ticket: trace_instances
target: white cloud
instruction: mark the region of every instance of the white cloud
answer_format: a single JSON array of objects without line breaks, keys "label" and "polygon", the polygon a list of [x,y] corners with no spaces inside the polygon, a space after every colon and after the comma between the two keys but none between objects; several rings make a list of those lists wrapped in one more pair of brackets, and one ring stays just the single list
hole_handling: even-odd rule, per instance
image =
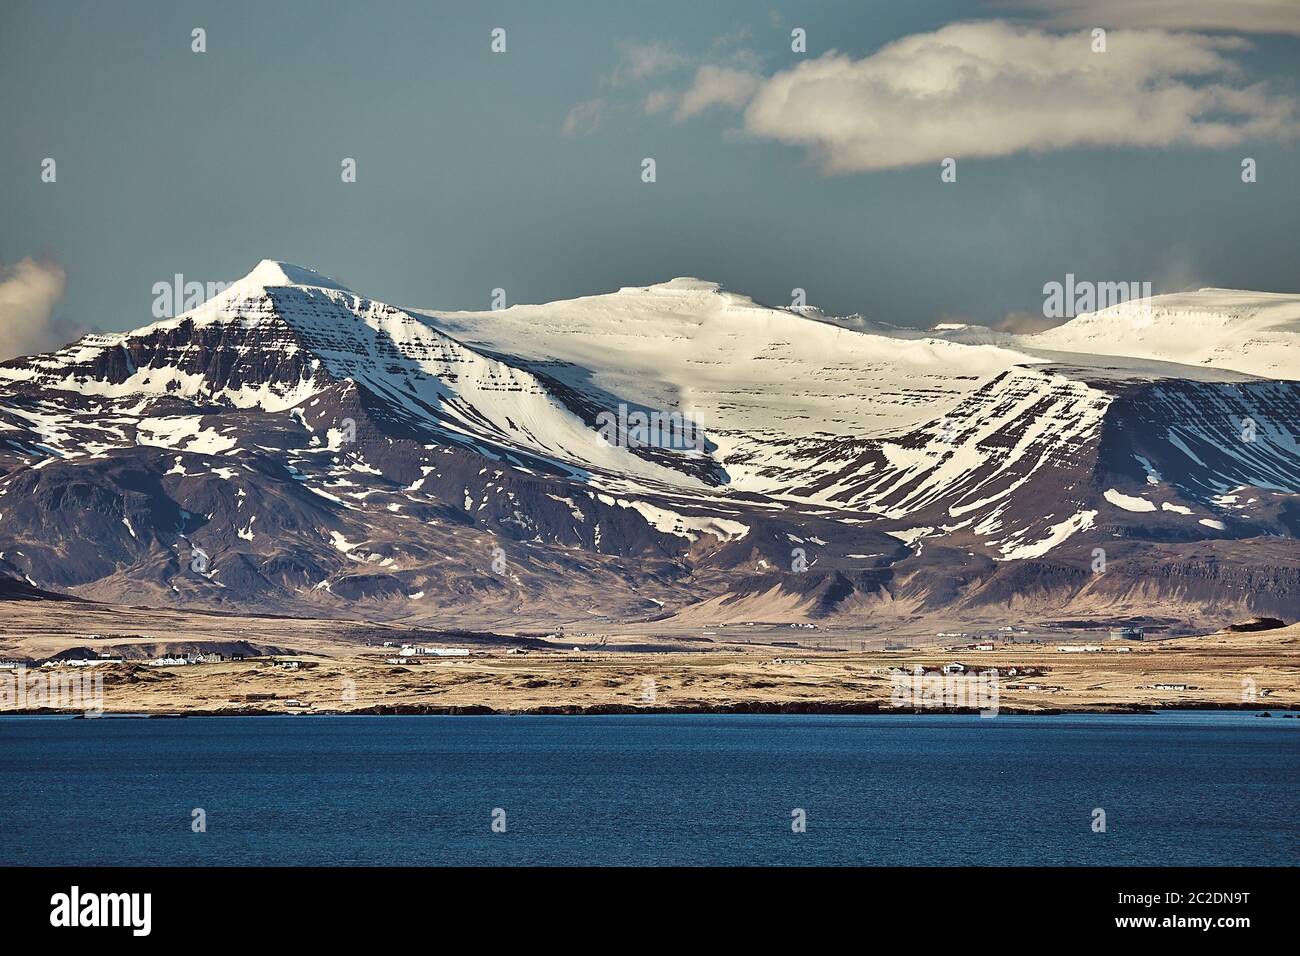
[{"label": "white cloud", "polygon": [[746,109],[745,127],[753,135],[805,147],[828,174],[895,168],[956,158],[989,157],[1087,147],[1185,145],[1219,148],[1254,138],[1296,134],[1297,101],[1258,85],[1234,84],[1240,70],[1229,55],[1250,48],[1243,39],[1157,31],[1109,30],[1106,53],[1092,53],[1090,32],[1060,34],[998,21],[952,24],[935,32],[905,37],[860,60],[832,52],[767,78]]},{"label": "white cloud", "polygon": [[574,106],[569,110],[562,124],[562,132],[567,135],[591,132],[598,128],[603,119],[607,102],[602,97],[597,97]]},{"label": "white cloud", "polygon": [[56,264],[24,258],[11,267],[0,266],[0,360],[40,352],[66,344],[84,330],[52,318],[53,308],[63,295],[66,279],[64,270]]},{"label": "white cloud", "polygon": [[1246,33],[1282,33],[1300,36],[1300,3],[1295,0],[1004,0],[1004,5],[1039,11],[1047,14],[1049,23],[1071,27],[1151,27],[1171,29],[1224,31]]},{"label": "white cloud", "polygon": [[763,79],[756,73],[745,70],[708,65],[697,69],[692,85],[682,96],[681,101],[674,115],[678,121],[697,115],[712,106],[726,106],[736,109],[746,105],[759,87]]}]

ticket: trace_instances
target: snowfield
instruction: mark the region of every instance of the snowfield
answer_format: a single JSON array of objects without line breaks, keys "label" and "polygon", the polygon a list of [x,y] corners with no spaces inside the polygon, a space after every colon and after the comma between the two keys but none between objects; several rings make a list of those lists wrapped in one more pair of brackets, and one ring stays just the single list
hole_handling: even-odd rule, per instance
[{"label": "snowfield", "polygon": [[1056,328],[1021,339],[1027,347],[1088,354],[1122,356],[1231,370],[1267,378],[1300,379],[1300,295],[1207,288],[1192,292],[1152,296],[1149,318],[1127,303],[1080,316]]}]

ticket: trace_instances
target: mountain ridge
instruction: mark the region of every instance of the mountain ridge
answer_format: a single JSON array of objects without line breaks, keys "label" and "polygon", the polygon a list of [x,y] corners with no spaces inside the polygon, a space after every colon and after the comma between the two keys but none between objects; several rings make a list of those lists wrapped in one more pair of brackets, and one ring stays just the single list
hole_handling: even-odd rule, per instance
[{"label": "mountain ridge", "polygon": [[[1300,366],[1271,377],[1226,368],[1221,340],[1198,365],[1043,348],[1085,346],[1096,322],[1116,332],[1117,315],[1089,319],[1066,336],[1013,336],[996,344],[953,340],[969,328],[891,335],[840,326],[687,277],[560,302],[481,313],[412,311],[373,300],[305,267],[263,259],[249,274],[191,312],[122,333],[92,335],[50,352],[0,364],[0,571],[34,586],[97,599],[290,613],[497,624],[578,619],[694,621],[704,614],[772,613],[857,627],[952,614],[1014,620],[1022,614],[1083,613],[1090,601],[1110,614],[1300,614],[1300,590],[1245,595],[1243,581],[1292,581],[1300,522]],[[615,413],[672,416],[703,436],[688,448],[600,430],[601,416]],[[1290,303],[1266,318],[1234,292],[1228,322],[1286,337]],[[1153,327],[1165,330],[1187,306],[1156,296]],[[1108,556],[1104,573],[1092,570],[1098,548]]]}]

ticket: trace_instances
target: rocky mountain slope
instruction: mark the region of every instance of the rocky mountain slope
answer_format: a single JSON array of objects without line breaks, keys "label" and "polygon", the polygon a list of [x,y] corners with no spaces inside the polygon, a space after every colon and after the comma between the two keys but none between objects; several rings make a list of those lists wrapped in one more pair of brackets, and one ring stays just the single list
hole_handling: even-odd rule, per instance
[{"label": "rocky mountain slope", "polygon": [[[729,620],[821,621],[873,627],[906,618],[997,621],[1088,615],[1229,619],[1256,613],[1300,617],[1300,365],[1288,316],[1300,297],[1265,297],[1264,319],[1245,294],[1199,293],[1196,316],[1218,315],[1220,336],[1189,353],[1175,333],[1124,340],[1113,316],[1085,316],[1041,336],[906,333],[761,305],[702,280],[686,279],[563,302],[482,313],[417,312],[373,301],[302,267],[268,261],[191,313],[0,365],[0,571],[32,587],[116,602],[459,624],[571,624],[663,618],[665,627]],[[1174,302],[1154,310],[1160,328],[1178,329],[1184,306]],[[1238,369],[1229,345],[1235,334],[1266,346],[1242,348]]]}]

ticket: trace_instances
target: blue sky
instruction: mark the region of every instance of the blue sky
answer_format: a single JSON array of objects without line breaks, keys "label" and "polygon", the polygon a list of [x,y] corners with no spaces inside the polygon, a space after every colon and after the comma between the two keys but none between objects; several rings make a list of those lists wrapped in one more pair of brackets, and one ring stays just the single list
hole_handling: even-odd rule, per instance
[{"label": "blue sky", "polygon": [[[421,307],[486,308],[496,286],[513,302],[545,301],[695,274],[779,305],[799,286],[823,309],[913,326],[954,318],[990,323],[1042,306],[1042,285],[1070,273],[1100,281],[1152,281],[1157,291],[1207,285],[1299,292],[1300,152],[1295,141],[1300,4],[1267,3],[1249,16],[1193,0],[1149,3],[1145,21],[1114,0],[1009,0],[999,3],[736,2],[306,3],[83,2],[6,0],[0,8],[0,263],[33,259],[63,279],[45,315],[11,311],[1,322],[51,325],[46,337],[82,328],[125,329],[151,321],[152,285],[177,273],[198,281],[237,279],[263,257],[296,261],[388,303]],[[1099,77],[1077,85],[1069,63],[1089,37],[1089,23],[1109,30]],[[992,73],[939,80],[952,46],[977,53]],[[1052,74],[1037,88],[1023,71],[1039,56]],[[957,182],[940,182],[941,156],[957,158]],[[895,77],[938,89],[894,95]],[[357,183],[340,181],[342,158],[357,159]],[[1257,160],[1258,182],[1241,183],[1240,161]],[[791,28],[807,30],[807,53],[791,51]],[[490,52],[492,28],[506,29],[506,53]],[[207,53],[191,52],[193,28],[207,30]],[[657,182],[641,182],[642,158],[655,158]],[[57,182],[41,182],[43,158],[57,160]],[[960,20],[976,27],[926,40]]]}]

